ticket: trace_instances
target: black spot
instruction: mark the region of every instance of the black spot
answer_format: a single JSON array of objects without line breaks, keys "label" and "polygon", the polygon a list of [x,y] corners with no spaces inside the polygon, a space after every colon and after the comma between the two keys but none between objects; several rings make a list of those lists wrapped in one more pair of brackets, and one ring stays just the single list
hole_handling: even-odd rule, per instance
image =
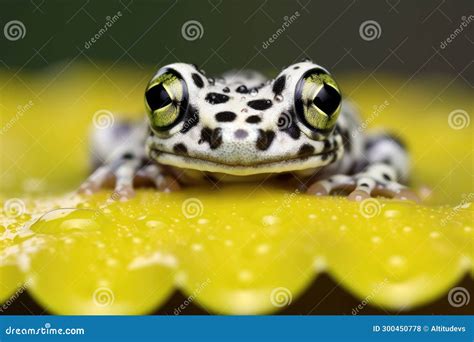
[{"label": "black spot", "polygon": [[271,107],[272,105],[272,101],[267,99],[258,99],[260,100],[256,100],[250,101],[246,104],[250,107],[257,110],[265,110]]},{"label": "black spot", "polygon": [[247,124],[248,123],[256,124],[261,122],[261,118],[260,117],[256,115],[251,115],[253,116],[249,116],[246,120]]},{"label": "black spot", "polygon": [[222,111],[224,112],[220,112],[215,115],[215,119],[219,122],[230,122],[234,121],[237,116],[235,113],[228,111]]},{"label": "black spot", "polygon": [[222,143],[222,132],[221,128],[212,129],[207,127],[206,127],[202,129],[201,133],[201,137],[199,143],[206,142],[208,143],[211,149],[215,149],[219,147]]},{"label": "black spot", "polygon": [[351,152],[352,148],[352,138],[348,130],[342,130],[340,131],[343,143],[344,149],[344,151],[349,152]]},{"label": "black spot", "polygon": [[306,157],[310,156],[314,154],[315,149],[312,145],[308,144],[303,144],[300,148],[298,152],[298,156],[301,157]]},{"label": "black spot", "polygon": [[390,181],[392,180],[390,176],[388,174],[384,173],[382,173],[382,176],[385,180]]},{"label": "black spot", "polygon": [[358,185],[361,187],[365,187],[367,188],[370,186],[366,183],[362,183]]},{"label": "black spot", "polygon": [[223,94],[215,93],[208,93],[205,98],[205,100],[209,103],[214,105],[217,104],[225,103],[229,100],[229,96]]},{"label": "black spot", "polygon": [[244,94],[247,94],[249,92],[248,88],[244,85],[240,85],[240,86],[236,88],[236,92]]},{"label": "black spot", "polygon": [[193,106],[189,105],[185,115],[183,119],[183,125],[180,131],[182,134],[186,133],[192,128],[198,124],[199,120],[199,111],[195,108]]},{"label": "black spot", "polygon": [[279,118],[278,121],[278,125],[280,128],[280,130],[288,134],[292,138],[296,140],[299,139],[301,133],[296,123],[296,117],[292,109],[290,111],[282,113]]},{"label": "black spot", "polygon": [[192,78],[196,86],[200,88],[203,88],[204,84],[203,80],[202,79],[198,74],[194,73],[192,73]]},{"label": "black spot", "polygon": [[329,115],[333,114],[340,104],[341,102],[341,96],[337,90],[325,83],[324,82],[323,86],[316,96],[313,101],[315,105],[325,113]]},{"label": "black spot", "polygon": [[324,161],[328,159],[329,154],[327,153],[321,155],[321,160]]},{"label": "black spot", "polygon": [[154,86],[146,91],[145,95],[148,105],[152,111],[162,108],[171,103],[172,101],[168,93],[161,83],[159,84]]},{"label": "black spot", "polygon": [[179,144],[174,145],[173,150],[175,153],[180,154],[185,154],[187,153],[187,149],[185,145],[181,143],[177,143]]},{"label": "black spot", "polygon": [[330,141],[329,140],[325,140],[324,143],[323,152],[327,152],[327,151],[331,150],[331,148],[332,146]]},{"label": "black spot", "polygon": [[133,153],[125,153],[122,155],[122,159],[124,159],[129,160],[134,158],[135,157]]},{"label": "black spot", "polygon": [[272,89],[275,94],[278,95],[282,93],[285,87],[286,81],[286,77],[283,75],[282,75],[274,82],[273,87]]},{"label": "black spot", "polygon": [[225,93],[229,93],[230,91],[229,87],[226,87],[221,90]]},{"label": "black spot", "polygon": [[292,69],[296,70],[300,68],[299,66],[296,66]]},{"label": "black spot", "polygon": [[269,130],[265,131],[261,129],[259,129],[259,137],[257,138],[256,147],[260,150],[267,150],[270,146],[275,137],[275,133],[273,131]]}]

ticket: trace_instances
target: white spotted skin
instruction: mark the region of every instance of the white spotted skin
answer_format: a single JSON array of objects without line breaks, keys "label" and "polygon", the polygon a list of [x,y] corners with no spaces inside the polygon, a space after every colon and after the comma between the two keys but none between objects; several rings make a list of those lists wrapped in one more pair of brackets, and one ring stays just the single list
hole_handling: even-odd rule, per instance
[{"label": "white spotted skin", "polygon": [[[342,137],[336,132],[331,133],[325,140],[316,140],[311,137],[311,131],[295,118],[291,118],[289,113],[293,108],[296,84],[305,72],[318,66],[310,62],[302,62],[284,69],[275,79],[282,75],[286,76],[285,86],[280,96],[276,97],[272,89],[275,80],[268,82],[260,73],[244,71],[241,76],[228,73],[217,79],[213,85],[199,72],[205,87],[199,88],[193,81],[191,75],[198,72],[193,65],[179,63],[166,66],[166,68],[178,71],[187,84],[189,95],[189,104],[198,110],[199,122],[184,134],[179,131],[189,122],[185,120],[164,134],[155,134],[147,139],[147,145],[151,158],[162,164],[169,165],[183,169],[191,169],[210,172],[216,172],[239,176],[286,172],[302,170],[316,170],[341,158],[343,154]],[[219,147],[214,149],[200,139],[204,127],[212,129],[221,128],[222,142]],[[274,138],[268,149],[262,150],[256,147],[260,130],[274,132]],[[286,127],[281,117],[284,112],[289,121],[294,121],[300,131],[300,136],[296,140],[279,128]],[[204,99],[208,93],[219,93],[230,97],[226,103],[210,104]],[[271,107],[265,110],[252,109],[248,104],[249,101],[265,99],[272,101]],[[215,115],[220,112],[231,112],[236,114],[236,118],[231,122],[218,122]],[[298,153],[303,145],[313,146],[314,152],[309,156],[299,157]],[[244,85],[248,88],[259,87],[257,93],[242,94],[236,91],[239,85]],[[187,150],[185,154],[176,154],[173,148],[178,144],[183,144]],[[322,154],[328,152],[325,148],[326,141],[330,142],[332,147],[328,157],[322,158]],[[245,122],[250,117],[257,117],[261,120],[258,124]],[[238,139],[236,135],[238,131],[245,132],[246,137]],[[229,93],[222,92],[225,87],[230,89]]]},{"label": "white spotted skin", "polygon": [[[150,121],[148,129],[143,123],[132,129],[129,139],[121,139],[121,146],[104,146],[104,142],[113,141],[114,130],[104,130],[95,135],[95,142],[102,142],[102,146],[94,148],[102,155],[110,148],[110,153],[104,165],[89,178],[82,187],[87,190],[99,188],[109,174],[117,176],[118,170],[121,187],[129,191],[133,187],[130,175],[138,174],[141,167],[152,164],[159,166],[144,176],[153,175],[153,182],[163,184],[165,174],[172,175],[182,183],[193,183],[211,178],[221,181],[242,181],[262,179],[282,173],[289,173],[312,182],[316,181],[311,187],[317,194],[328,194],[336,189],[349,186],[358,199],[373,191],[384,192],[390,197],[406,195],[405,187],[397,182],[407,178],[409,163],[408,156],[401,142],[387,134],[367,135],[361,128],[356,106],[339,96],[337,110],[339,114],[335,125],[323,132],[304,121],[296,103],[301,96],[300,87],[302,78],[307,77],[309,71],[319,69],[333,81],[332,77],[326,69],[310,61],[304,61],[285,68],[273,80],[268,80],[259,73],[253,71],[229,72],[216,79],[207,79],[204,73],[191,64],[177,63],[168,65],[160,69],[149,83],[170,69],[177,74],[185,85],[188,103],[180,118],[164,130],[157,130]],[[209,99],[209,93],[219,94],[220,103]],[[260,107],[248,102],[260,100]],[[242,94],[242,86],[248,87],[248,92]],[[300,102],[310,107],[311,102]],[[276,87],[281,84],[284,78],[284,87]],[[148,111],[152,107],[146,102]]]}]

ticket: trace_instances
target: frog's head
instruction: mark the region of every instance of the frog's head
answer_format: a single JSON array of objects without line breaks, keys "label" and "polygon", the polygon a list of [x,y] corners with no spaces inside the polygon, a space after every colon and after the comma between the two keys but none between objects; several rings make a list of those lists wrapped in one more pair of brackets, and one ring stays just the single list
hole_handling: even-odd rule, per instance
[{"label": "frog's head", "polygon": [[336,126],[342,103],[339,88],[327,70],[309,61],[304,61],[284,69],[274,80],[266,82],[260,74],[249,72],[229,74],[220,79],[209,79],[193,65],[180,63],[172,64],[161,68],[148,84],[145,95],[145,100],[151,131],[147,144],[148,154],[159,163],[190,169],[241,175],[314,169],[331,163],[340,158],[343,152],[341,135]]}]

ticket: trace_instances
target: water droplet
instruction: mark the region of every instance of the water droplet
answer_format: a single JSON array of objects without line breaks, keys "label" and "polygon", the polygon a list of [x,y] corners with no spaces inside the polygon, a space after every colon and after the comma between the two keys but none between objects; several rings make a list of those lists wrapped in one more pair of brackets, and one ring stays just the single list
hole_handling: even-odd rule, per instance
[{"label": "water droplet", "polygon": [[155,220],[150,220],[146,222],[146,226],[149,228],[162,228],[166,225],[163,222]]},{"label": "water droplet", "polygon": [[315,219],[318,217],[314,214],[309,214],[308,217],[310,219]]},{"label": "water droplet", "polygon": [[274,100],[278,102],[282,102],[284,99],[284,97],[280,94],[279,94],[275,96],[274,99]]},{"label": "water droplet", "polygon": [[254,88],[250,91],[250,95],[252,96],[256,96],[258,94],[258,90],[255,88]]},{"label": "water droplet", "polygon": [[405,226],[404,228],[403,226],[403,231],[408,233],[409,232],[413,231],[411,230],[413,229],[409,226]]},{"label": "water droplet", "polygon": [[440,234],[439,232],[434,231],[430,233],[430,237],[434,239],[439,238]]},{"label": "water droplet", "polygon": [[243,108],[241,111],[241,112],[246,113],[248,112],[248,109],[247,108]]},{"label": "water droplet", "polygon": [[378,236],[373,236],[371,239],[372,243],[377,244],[381,243],[382,239]]},{"label": "water droplet", "polygon": [[400,216],[400,211],[396,210],[385,210],[384,215],[384,216],[388,218],[392,218]]},{"label": "water droplet", "polygon": [[208,222],[209,224],[209,220],[204,218],[200,218],[199,220],[198,218],[198,224],[203,225],[207,224]]},{"label": "water droplet", "polygon": [[260,255],[266,254],[268,253],[270,249],[270,245],[266,244],[262,244],[258,246],[257,245],[256,252],[258,254],[262,254]]},{"label": "water droplet", "polygon": [[278,217],[271,215],[267,215],[269,216],[264,216],[262,219],[262,223],[267,226],[275,225],[279,223],[279,221],[280,221]]},{"label": "water droplet", "polygon": [[202,251],[203,249],[203,248],[202,244],[192,244],[191,248],[193,249],[191,250],[198,252],[198,251]]},{"label": "water droplet", "polygon": [[468,226],[465,226],[464,229],[465,232],[471,232],[472,231],[472,227]]},{"label": "water droplet", "polygon": [[340,231],[346,231],[347,230],[347,226],[345,225],[341,225],[339,228]]},{"label": "water droplet", "polygon": [[388,261],[390,266],[398,268],[404,265],[406,261],[404,257],[399,255],[394,255],[390,257]]},{"label": "water droplet", "polygon": [[238,277],[241,282],[248,283],[252,281],[253,279],[253,275],[251,271],[245,270],[243,270],[239,272]]}]

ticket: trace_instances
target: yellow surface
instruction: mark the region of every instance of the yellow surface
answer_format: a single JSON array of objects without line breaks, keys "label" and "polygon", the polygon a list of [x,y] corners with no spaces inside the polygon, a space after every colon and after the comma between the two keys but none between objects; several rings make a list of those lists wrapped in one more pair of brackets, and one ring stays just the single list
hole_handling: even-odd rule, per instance
[{"label": "yellow surface", "polygon": [[[254,185],[224,186],[217,190],[206,188],[187,188],[178,193],[166,194],[140,189],[136,199],[126,203],[110,201],[106,191],[88,199],[63,194],[76,188],[88,171],[87,130],[96,111],[104,109],[137,117],[142,107],[142,93],[151,71],[109,70],[105,76],[99,69],[58,67],[54,72],[31,76],[0,75],[1,127],[0,140],[2,207],[0,218],[0,301],[6,301],[26,287],[44,307],[56,313],[145,313],[159,307],[176,286],[198,304],[215,313],[260,313],[276,311],[298,296],[319,272],[326,271],[362,300],[370,295],[370,304],[397,309],[408,308],[427,302],[445,294],[472,266],[473,249],[472,222],[472,125],[454,130],[448,123],[449,113],[458,108],[473,113],[473,104],[466,90],[449,88],[436,98],[439,91],[430,88],[442,82],[411,82],[401,79],[386,78],[380,87],[380,79],[353,77],[339,80],[343,90],[358,102],[370,127],[386,126],[407,141],[414,160],[413,187],[429,195],[422,206],[387,200],[372,200],[363,204],[350,202],[343,198],[316,198],[268,185],[257,189]],[[26,112],[17,108],[30,103]],[[374,107],[385,104],[375,115]]]}]

